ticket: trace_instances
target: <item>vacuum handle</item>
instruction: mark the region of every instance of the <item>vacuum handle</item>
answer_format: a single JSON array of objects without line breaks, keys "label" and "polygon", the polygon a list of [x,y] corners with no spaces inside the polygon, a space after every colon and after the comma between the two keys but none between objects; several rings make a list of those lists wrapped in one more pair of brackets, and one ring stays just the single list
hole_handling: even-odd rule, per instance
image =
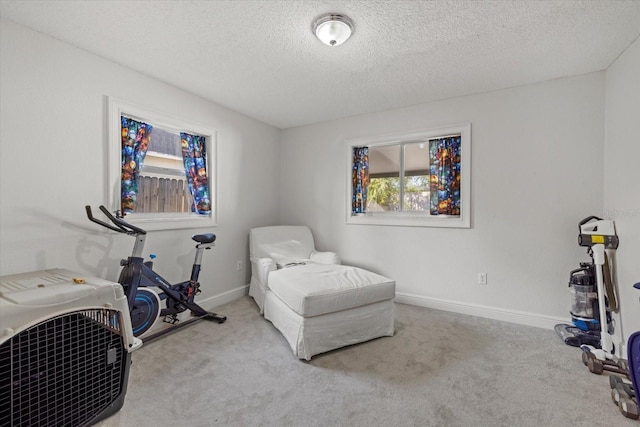
[{"label": "vacuum handle", "polygon": [[582,225],[583,225],[591,221],[592,220],[601,220],[603,219],[596,216],[590,216],[583,219],[583,220],[579,222],[579,230],[581,230]]}]

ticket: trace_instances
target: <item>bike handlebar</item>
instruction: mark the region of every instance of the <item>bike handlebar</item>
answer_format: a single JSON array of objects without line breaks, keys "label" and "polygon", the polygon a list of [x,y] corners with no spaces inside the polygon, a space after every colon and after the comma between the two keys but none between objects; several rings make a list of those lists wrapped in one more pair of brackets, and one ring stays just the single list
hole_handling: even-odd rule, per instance
[{"label": "bike handlebar", "polygon": [[89,220],[111,230],[121,233],[129,234],[142,235],[146,234],[146,231],[140,228],[128,223],[120,218],[115,217],[102,205],[99,206],[99,208],[107,217],[114,225],[109,224],[94,217],[93,218],[91,207],[87,204],[85,208],[87,216]]}]

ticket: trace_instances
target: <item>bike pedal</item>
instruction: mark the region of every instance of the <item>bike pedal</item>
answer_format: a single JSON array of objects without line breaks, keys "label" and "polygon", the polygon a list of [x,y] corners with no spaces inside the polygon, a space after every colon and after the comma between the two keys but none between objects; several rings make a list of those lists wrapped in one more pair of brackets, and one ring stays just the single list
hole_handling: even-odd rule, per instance
[{"label": "bike pedal", "polygon": [[173,325],[179,322],[179,319],[174,315],[166,315],[168,316],[164,316],[163,321],[166,323],[172,324]]}]

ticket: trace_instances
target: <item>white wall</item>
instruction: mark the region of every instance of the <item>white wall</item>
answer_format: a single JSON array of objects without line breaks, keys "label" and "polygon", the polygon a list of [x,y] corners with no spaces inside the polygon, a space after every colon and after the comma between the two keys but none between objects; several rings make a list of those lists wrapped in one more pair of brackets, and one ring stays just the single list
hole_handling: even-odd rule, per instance
[{"label": "white wall", "polygon": [[[2,19],[0,43],[1,126],[0,135],[0,274],[4,275],[48,268],[61,267],[112,280],[118,279],[119,259],[130,254],[133,240],[127,236],[108,234],[85,218],[85,204],[96,206],[106,202],[106,97],[111,96],[198,124],[218,130],[218,226],[212,230],[218,237],[216,248],[204,254],[201,302],[229,292],[236,296],[248,282],[247,270],[236,272],[236,260],[247,261],[249,227],[275,224],[278,218],[276,162],[280,134],[279,130],[66,44]],[[194,250],[190,235],[208,230],[191,229],[149,233],[145,253],[157,253],[156,269],[170,281],[184,280],[189,276]],[[141,54],[146,52],[128,52],[125,47],[122,55]]]},{"label": "white wall", "polygon": [[620,305],[622,316],[622,324],[625,336],[640,330],[640,291],[634,289],[632,284],[640,282],[640,98],[640,40],[636,40],[609,68],[606,73],[606,102],[604,168],[604,209],[603,216],[614,220],[621,245],[616,252],[617,266],[617,280],[620,293]]},{"label": "white wall", "polygon": [[[601,214],[603,198],[604,73],[600,72],[521,87],[366,115],[283,131],[281,150],[281,223],[308,224],[312,229],[320,247],[337,251],[346,263],[367,267],[395,279],[400,301],[524,323],[549,327],[560,320],[567,320],[571,301],[567,286],[569,272],[589,257],[577,244],[578,222],[586,216]],[[472,229],[452,229],[351,225],[345,225],[346,157],[346,139],[444,126],[472,122]],[[476,285],[477,272],[488,272],[488,286]]]},{"label": "white wall", "polygon": [[[248,282],[248,271],[235,272],[235,261],[247,257],[247,230],[253,226],[291,223],[311,225],[320,248],[338,250],[345,262],[370,268],[396,279],[400,300],[463,312],[545,326],[567,317],[570,301],[566,285],[569,271],[588,256],[577,245],[577,221],[590,214],[615,218],[621,241],[617,264],[627,331],[640,328],[639,311],[632,309],[638,298],[630,286],[639,280],[639,211],[638,142],[640,46],[637,40],[606,73],[598,73],[361,116],[310,126],[280,131],[190,94],[3,19],[0,28],[0,275],[61,266],[112,280],[117,277],[119,259],[130,252],[130,239],[106,234],[85,219],[83,205],[105,203],[106,96],[114,96],[218,130],[219,219],[217,248],[205,255],[202,297],[209,299],[234,292]],[[471,230],[345,225],[345,139],[437,127],[472,122],[472,226]],[[147,249],[158,254],[157,269],[171,281],[187,276],[194,251],[188,235],[199,230],[150,232]],[[477,271],[488,272],[488,286],[475,285]]]}]

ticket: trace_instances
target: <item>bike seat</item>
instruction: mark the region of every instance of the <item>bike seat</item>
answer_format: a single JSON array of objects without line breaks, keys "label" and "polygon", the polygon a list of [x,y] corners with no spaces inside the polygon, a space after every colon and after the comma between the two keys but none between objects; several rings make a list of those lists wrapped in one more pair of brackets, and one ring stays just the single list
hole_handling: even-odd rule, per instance
[{"label": "bike seat", "polygon": [[216,235],[211,233],[208,233],[204,234],[200,234],[194,235],[192,236],[192,240],[193,240],[200,243],[211,243],[215,241],[216,239]]}]

